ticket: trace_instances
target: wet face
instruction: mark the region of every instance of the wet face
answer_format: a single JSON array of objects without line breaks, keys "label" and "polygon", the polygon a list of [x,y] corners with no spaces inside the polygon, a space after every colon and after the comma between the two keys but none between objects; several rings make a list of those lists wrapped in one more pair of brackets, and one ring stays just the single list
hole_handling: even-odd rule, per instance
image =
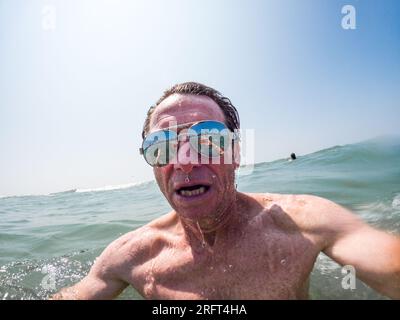
[{"label": "wet face", "polygon": [[[176,157],[172,163],[162,167],[154,167],[154,174],[160,189],[170,204],[181,217],[200,222],[204,225],[213,225],[233,201],[236,192],[234,179],[235,164],[224,164],[198,163],[198,154],[192,150],[188,141],[184,140],[179,142],[179,147]],[[178,125],[206,120],[215,120],[225,123],[225,116],[216,102],[206,96],[185,95],[175,94],[170,96],[158,105],[150,120],[150,133],[168,127],[174,122]]]}]

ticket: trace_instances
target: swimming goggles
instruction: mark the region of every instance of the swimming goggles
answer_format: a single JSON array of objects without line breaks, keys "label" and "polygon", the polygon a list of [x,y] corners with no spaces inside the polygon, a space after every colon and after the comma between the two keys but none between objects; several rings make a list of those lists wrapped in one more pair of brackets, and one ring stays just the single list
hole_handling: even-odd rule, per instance
[{"label": "swimming goggles", "polygon": [[[239,139],[238,133],[230,131],[223,122],[209,120],[192,123],[188,123],[174,126],[152,132],[144,138],[140,152],[148,164],[154,167],[159,167],[164,166],[170,163],[174,160],[178,150],[179,141],[189,141],[191,148],[201,156],[209,159],[221,157],[231,145],[233,150],[234,141]],[[179,129],[188,128],[182,133],[178,133]]]}]

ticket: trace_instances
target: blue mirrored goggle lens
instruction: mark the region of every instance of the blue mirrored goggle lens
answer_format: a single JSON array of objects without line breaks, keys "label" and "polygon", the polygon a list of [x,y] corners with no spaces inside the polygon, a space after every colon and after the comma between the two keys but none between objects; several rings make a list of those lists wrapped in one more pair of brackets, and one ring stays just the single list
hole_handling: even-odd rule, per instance
[{"label": "blue mirrored goggle lens", "polygon": [[164,142],[160,143],[156,143],[152,145],[145,150],[143,154],[147,162],[152,166],[163,166],[168,164],[175,155],[176,153],[176,147],[171,144],[167,142]]},{"label": "blue mirrored goggle lens", "polygon": [[190,135],[190,142],[192,147],[200,154],[212,158],[219,157],[223,154],[226,147],[230,144],[232,137],[232,133],[223,123],[214,121],[208,121],[197,124],[190,128],[194,134]]},{"label": "blue mirrored goggle lens", "polygon": [[[193,149],[200,154],[210,158],[219,157],[224,153],[225,147],[229,146],[232,138],[232,133],[223,123],[215,121],[204,121],[191,126],[185,134],[189,137],[189,141]],[[145,159],[151,166],[162,166],[168,164],[177,153],[178,135],[175,131],[169,130],[160,130],[147,136],[143,142],[142,148]]]},{"label": "blue mirrored goggle lens", "polygon": [[162,166],[168,164],[173,157],[176,153],[177,136],[176,132],[168,130],[161,130],[151,134],[144,139],[142,148],[143,150],[143,155],[146,161],[152,166]]},{"label": "blue mirrored goggle lens", "polygon": [[172,140],[176,140],[177,138],[177,133],[173,131],[167,130],[161,130],[150,134],[144,139],[142,147],[144,151],[152,145],[158,143],[165,143]]}]

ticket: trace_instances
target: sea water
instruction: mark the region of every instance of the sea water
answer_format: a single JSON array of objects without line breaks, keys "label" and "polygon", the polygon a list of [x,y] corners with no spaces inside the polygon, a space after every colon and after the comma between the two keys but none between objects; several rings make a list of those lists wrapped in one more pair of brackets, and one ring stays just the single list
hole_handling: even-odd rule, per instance
[{"label": "sea water", "polygon": [[[0,197],[0,299],[44,299],[61,288],[77,282],[87,274],[95,259],[109,243],[123,234],[140,227],[168,212],[170,208],[154,181],[98,189],[74,190],[45,195]],[[244,192],[298,193],[318,195],[334,201],[350,209],[371,225],[395,233],[400,233],[400,138],[381,138],[350,145],[337,146],[299,157],[293,161],[282,159],[271,162],[256,164],[252,173],[238,176],[238,190]],[[343,289],[342,284],[343,276],[340,266],[321,253],[311,274],[310,297],[314,299],[385,299],[358,279],[355,289]],[[118,299],[141,299],[140,295],[129,286]]]}]

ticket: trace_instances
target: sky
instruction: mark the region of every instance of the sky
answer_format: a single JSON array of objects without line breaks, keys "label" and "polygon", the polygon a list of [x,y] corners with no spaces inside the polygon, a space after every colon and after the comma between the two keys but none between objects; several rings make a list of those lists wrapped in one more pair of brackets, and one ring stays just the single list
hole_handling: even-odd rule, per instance
[{"label": "sky", "polygon": [[[197,81],[215,88],[231,99],[239,111],[243,129],[255,130],[255,162],[269,161],[290,156],[291,151],[300,155],[337,145],[357,142],[377,136],[400,133],[400,2],[395,0],[301,0],[251,1],[137,0],[0,0],[0,195],[44,194],[77,188],[92,188],[145,181],[153,178],[152,170],[139,155],[142,125],[148,108],[159,98],[164,90],[174,84],[186,81]],[[355,7],[356,29],[342,28],[342,8],[345,4]]]}]

